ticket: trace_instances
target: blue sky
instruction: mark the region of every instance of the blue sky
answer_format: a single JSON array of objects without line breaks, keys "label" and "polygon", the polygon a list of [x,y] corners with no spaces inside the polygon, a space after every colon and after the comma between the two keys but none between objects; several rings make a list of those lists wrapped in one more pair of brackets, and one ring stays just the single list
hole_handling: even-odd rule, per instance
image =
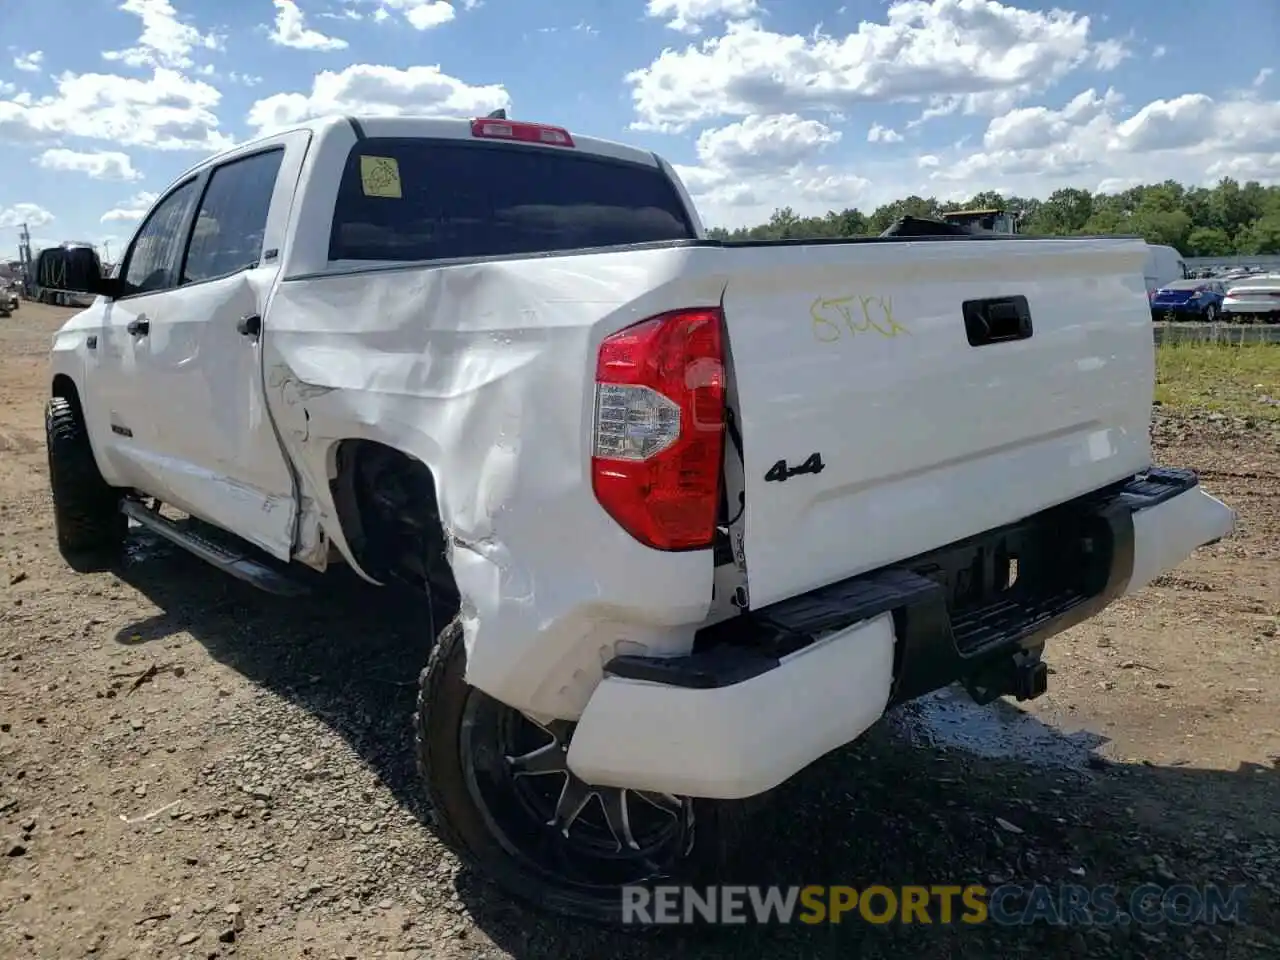
[{"label": "blue sky", "polygon": [[1224,175],[1280,182],[1280,77],[1270,71],[1280,48],[1280,6],[1273,0],[1235,0],[1225,5],[1137,0],[1108,5],[1067,0],[1057,9],[1023,0],[900,0],[894,3],[821,0],[569,0],[546,4],[505,0],[4,0],[0,82],[0,250],[17,242],[15,224],[27,221],[38,244],[67,238],[122,244],[153,197],[184,168],[217,150],[276,126],[329,112],[475,115],[508,104],[513,115],[654,149],[676,162],[709,225],[757,223],[782,204],[806,213],[855,205],[867,209],[910,192],[959,199],[988,188],[1042,196],[1066,184],[1104,191],[1166,177],[1206,183]]}]

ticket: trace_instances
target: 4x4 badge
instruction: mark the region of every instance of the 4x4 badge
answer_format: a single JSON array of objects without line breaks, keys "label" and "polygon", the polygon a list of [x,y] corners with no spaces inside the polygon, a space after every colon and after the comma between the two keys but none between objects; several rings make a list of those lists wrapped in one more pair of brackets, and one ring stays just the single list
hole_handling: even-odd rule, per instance
[{"label": "4x4 badge", "polygon": [[795,467],[789,467],[785,459],[781,459],[774,463],[764,477],[765,482],[782,482],[796,475],[820,473],[826,467],[819,452],[814,452],[803,463]]}]

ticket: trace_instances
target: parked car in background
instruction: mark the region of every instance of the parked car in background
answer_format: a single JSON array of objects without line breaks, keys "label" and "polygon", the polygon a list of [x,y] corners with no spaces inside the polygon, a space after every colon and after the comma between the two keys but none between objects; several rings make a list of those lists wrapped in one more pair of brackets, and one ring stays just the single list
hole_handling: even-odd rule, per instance
[{"label": "parked car in background", "polygon": [[1148,251],[1144,271],[1144,278],[1149,300],[1153,300],[1157,291],[1170,282],[1177,280],[1184,280],[1190,278],[1190,272],[1183,257],[1175,248],[1165,245],[1155,245],[1147,244]]},{"label": "parked car in background", "polygon": [[1236,282],[1229,287],[1221,305],[1221,312],[1231,320],[1239,322],[1258,322],[1273,323],[1280,322],[1280,275],[1265,275],[1250,278]]},{"label": "parked car in background", "polygon": [[1157,290],[1151,298],[1153,320],[1201,320],[1214,323],[1219,317],[1226,291],[1222,282],[1200,279],[1188,279],[1169,282]]}]

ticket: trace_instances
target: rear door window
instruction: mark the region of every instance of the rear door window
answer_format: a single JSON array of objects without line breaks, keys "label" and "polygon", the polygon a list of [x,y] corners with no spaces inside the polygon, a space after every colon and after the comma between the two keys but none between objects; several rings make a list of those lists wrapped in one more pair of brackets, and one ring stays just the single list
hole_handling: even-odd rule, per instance
[{"label": "rear door window", "polygon": [[232,161],[216,168],[212,173],[200,205],[187,253],[182,278],[184,284],[226,276],[257,265],[262,253],[263,240],[276,181],[284,156],[282,147]]},{"label": "rear door window", "polygon": [[674,187],[660,168],[557,149],[436,139],[373,139],[359,141],[348,158],[338,195],[330,242],[330,260],[406,261],[515,255],[694,238],[694,229]]}]

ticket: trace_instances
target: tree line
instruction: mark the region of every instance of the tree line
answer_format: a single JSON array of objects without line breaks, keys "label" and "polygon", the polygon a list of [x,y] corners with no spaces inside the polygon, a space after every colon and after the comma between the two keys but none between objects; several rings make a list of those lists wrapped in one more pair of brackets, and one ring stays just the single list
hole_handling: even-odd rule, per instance
[{"label": "tree line", "polygon": [[999,208],[1018,217],[1020,233],[1053,236],[1122,234],[1142,236],[1148,243],[1170,245],[1190,257],[1280,254],[1280,187],[1223,178],[1214,188],[1188,187],[1175,181],[1137,186],[1116,194],[1094,194],[1079,188],[1058,189],[1042,200],[983,191],[962,204],[913,195],[881,206],[867,214],[855,207],[811,217],[799,217],[790,206],[776,209],[766,224],[732,230],[716,227],[708,231],[713,238],[735,240],[797,239],[876,236],[903,215],[932,218],[953,210]]}]

